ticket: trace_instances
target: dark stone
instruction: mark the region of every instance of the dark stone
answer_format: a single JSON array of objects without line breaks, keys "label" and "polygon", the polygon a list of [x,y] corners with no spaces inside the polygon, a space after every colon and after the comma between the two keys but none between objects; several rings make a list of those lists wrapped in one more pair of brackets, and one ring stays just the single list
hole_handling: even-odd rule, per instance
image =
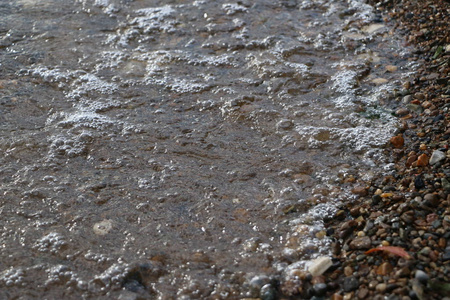
[{"label": "dark stone", "polygon": [[380,203],[382,199],[383,198],[379,195],[374,195],[372,198],[372,205],[376,205]]},{"label": "dark stone", "polygon": [[346,292],[350,292],[356,290],[359,286],[359,282],[357,278],[353,276],[349,277],[347,277],[344,279],[343,286],[343,290]]},{"label": "dark stone", "polygon": [[445,251],[442,257],[442,261],[444,262],[450,260],[450,249],[447,247],[445,250]]},{"label": "dark stone", "polygon": [[424,188],[425,187],[425,183],[423,179],[422,180],[422,175],[419,175],[415,178],[414,182],[415,188],[419,190]]},{"label": "dark stone", "polygon": [[399,285],[394,283],[392,284],[388,284],[386,288],[386,292],[390,293],[391,292],[397,288],[399,287]]},{"label": "dark stone", "polygon": [[328,289],[326,284],[324,283],[318,283],[313,286],[313,287],[315,294],[315,295],[320,296],[325,296],[326,293]]},{"label": "dark stone", "polygon": [[267,284],[263,286],[260,291],[260,299],[263,300],[273,300],[277,299],[277,296],[275,288],[270,284]]}]

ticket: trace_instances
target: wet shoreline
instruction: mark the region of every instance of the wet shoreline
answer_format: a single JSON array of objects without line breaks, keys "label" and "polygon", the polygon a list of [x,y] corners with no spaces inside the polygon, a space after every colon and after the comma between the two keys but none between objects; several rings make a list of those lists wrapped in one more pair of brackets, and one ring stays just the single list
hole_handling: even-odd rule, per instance
[{"label": "wet shoreline", "polygon": [[[334,238],[334,265],[328,273],[312,279],[312,294],[326,281],[329,292],[319,291],[331,299],[419,299],[448,299],[449,293],[450,230],[449,193],[449,133],[449,68],[450,48],[449,31],[445,20],[449,15],[448,4],[444,1],[425,1],[420,3],[412,1],[386,2],[373,1],[386,19],[396,24],[396,28],[405,34],[405,40],[417,47],[411,60],[418,62],[420,68],[403,84],[404,90],[395,98],[398,103],[396,113],[401,123],[398,134],[390,139],[387,151],[395,163],[395,173],[390,176],[381,176],[375,181],[363,183],[365,192],[358,201],[345,205],[327,225],[328,231]],[[379,247],[379,251],[368,254],[367,250]]]}]

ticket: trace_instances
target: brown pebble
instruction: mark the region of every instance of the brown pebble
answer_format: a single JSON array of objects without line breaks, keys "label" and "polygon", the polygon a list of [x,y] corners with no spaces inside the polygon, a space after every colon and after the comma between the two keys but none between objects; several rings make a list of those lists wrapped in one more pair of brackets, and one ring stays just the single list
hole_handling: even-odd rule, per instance
[{"label": "brown pebble", "polygon": [[396,148],[402,148],[404,145],[404,139],[402,134],[399,134],[399,135],[392,137],[391,137],[390,141],[392,145]]},{"label": "brown pebble", "polygon": [[370,238],[371,237],[365,236],[361,237],[357,237],[351,241],[349,245],[352,250],[358,249],[359,250],[363,249],[367,249],[371,247],[372,242]]},{"label": "brown pebble", "polygon": [[405,164],[407,166],[405,167],[409,167],[417,160],[417,156],[414,155],[409,157],[408,158]]},{"label": "brown pebble", "polygon": [[343,296],[337,293],[336,293],[332,295],[330,299],[333,300],[343,300]]},{"label": "brown pebble", "polygon": [[344,272],[345,276],[349,277],[349,276],[353,275],[353,268],[349,266],[347,266],[344,268]]},{"label": "brown pebble", "polygon": [[416,164],[419,167],[427,166],[429,162],[429,159],[428,155],[424,154],[423,154],[419,156],[417,161]]},{"label": "brown pebble", "polygon": [[392,272],[393,268],[391,264],[387,262],[384,262],[377,268],[376,273],[383,276],[388,274]]},{"label": "brown pebble", "polygon": [[366,187],[361,186],[357,186],[352,189],[352,193],[354,193],[355,194],[364,197],[362,196],[366,196],[368,195],[368,191],[367,191]]},{"label": "brown pebble", "polygon": [[440,199],[438,194],[430,193],[429,193],[424,196],[424,200],[429,201],[431,205],[435,207],[439,205]]},{"label": "brown pebble", "polygon": [[447,243],[446,239],[444,238],[440,238],[438,242],[439,247],[443,249],[446,247]]},{"label": "brown pebble", "polygon": [[394,113],[398,116],[404,116],[408,114],[409,112],[409,110],[405,108],[401,108],[399,109]]},{"label": "brown pebble", "polygon": [[370,288],[368,289],[374,290],[378,284],[378,281],[374,280],[373,280],[371,282],[370,280],[368,287]]},{"label": "brown pebble", "polygon": [[368,297],[369,291],[366,287],[363,287],[359,289],[357,293],[357,297],[360,299],[366,299],[367,295]]}]

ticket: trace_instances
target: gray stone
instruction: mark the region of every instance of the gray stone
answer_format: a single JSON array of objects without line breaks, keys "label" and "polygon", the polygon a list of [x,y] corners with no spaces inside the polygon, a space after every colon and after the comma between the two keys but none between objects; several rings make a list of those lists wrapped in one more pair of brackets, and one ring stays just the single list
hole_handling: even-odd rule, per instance
[{"label": "gray stone", "polygon": [[346,292],[350,292],[356,290],[359,286],[359,282],[357,278],[353,276],[349,277],[347,277],[344,279],[343,286],[343,290]]},{"label": "gray stone", "polygon": [[313,286],[314,291],[317,296],[324,296],[326,294],[327,290],[327,285],[324,283],[318,283]]},{"label": "gray stone", "polygon": [[446,158],[446,154],[443,152],[438,150],[434,150],[432,154],[430,159],[429,162],[430,165],[433,165],[437,163]]},{"label": "gray stone", "polygon": [[425,273],[425,272],[421,270],[417,270],[415,274],[415,278],[422,284],[427,284],[427,283],[429,279],[429,275]]}]

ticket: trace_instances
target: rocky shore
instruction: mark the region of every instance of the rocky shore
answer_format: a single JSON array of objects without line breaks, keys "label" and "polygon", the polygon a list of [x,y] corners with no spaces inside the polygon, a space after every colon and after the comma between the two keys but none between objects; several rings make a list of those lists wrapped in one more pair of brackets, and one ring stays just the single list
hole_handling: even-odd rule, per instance
[{"label": "rocky shore", "polygon": [[448,1],[431,0],[423,1],[408,0],[402,1],[381,1],[375,0],[371,3],[377,8],[386,22],[391,22],[406,36],[406,42],[415,46],[416,50],[411,60],[420,66],[414,76],[404,82],[402,91],[396,95],[395,113],[401,124],[397,135],[391,138],[385,150],[397,167],[394,175],[380,176],[371,182],[359,182],[360,188],[354,188],[353,192],[359,196],[359,200],[341,207],[333,219],[328,221],[328,234],[334,241],[332,265],[322,275],[314,276],[309,275],[303,278],[306,283],[302,292],[305,298],[318,299],[421,299],[450,299],[450,194],[450,152],[449,148],[450,132],[449,122],[450,98],[449,72],[450,52],[450,29],[448,22],[450,15],[450,5]]}]

